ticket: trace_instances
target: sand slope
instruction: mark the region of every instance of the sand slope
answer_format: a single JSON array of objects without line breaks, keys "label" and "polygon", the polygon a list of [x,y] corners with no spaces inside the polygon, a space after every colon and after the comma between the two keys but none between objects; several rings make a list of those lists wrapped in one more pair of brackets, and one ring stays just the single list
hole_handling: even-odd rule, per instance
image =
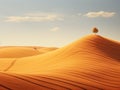
[{"label": "sand slope", "polygon": [[[14,64],[11,59],[10,63],[12,63],[12,64],[9,69],[8,66],[6,70],[5,69],[7,65],[7,63],[5,67],[5,61],[3,66],[4,70],[1,69],[0,79],[1,77],[0,83],[0,88],[3,90],[50,90],[54,89],[59,90],[101,90],[119,90],[120,88],[120,43],[97,35],[90,35],[85,37],[84,37],[62,48],[43,54],[35,56],[28,57],[17,59]],[[1,60],[0,62],[3,63]]]}]

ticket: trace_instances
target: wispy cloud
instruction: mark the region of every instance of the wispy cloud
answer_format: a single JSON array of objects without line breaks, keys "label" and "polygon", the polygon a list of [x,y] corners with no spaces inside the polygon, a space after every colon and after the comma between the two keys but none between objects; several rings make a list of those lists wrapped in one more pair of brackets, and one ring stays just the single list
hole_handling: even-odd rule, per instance
[{"label": "wispy cloud", "polygon": [[58,14],[54,13],[30,13],[20,16],[10,16],[6,17],[5,22],[42,22],[55,21],[59,21],[64,20],[63,15]]},{"label": "wispy cloud", "polygon": [[60,30],[60,27],[54,27],[50,29],[50,31],[55,32]]},{"label": "wispy cloud", "polygon": [[85,16],[89,17],[90,18],[94,18],[101,17],[108,18],[112,17],[117,13],[113,12],[110,12],[100,11],[98,12],[89,12],[84,15]]}]

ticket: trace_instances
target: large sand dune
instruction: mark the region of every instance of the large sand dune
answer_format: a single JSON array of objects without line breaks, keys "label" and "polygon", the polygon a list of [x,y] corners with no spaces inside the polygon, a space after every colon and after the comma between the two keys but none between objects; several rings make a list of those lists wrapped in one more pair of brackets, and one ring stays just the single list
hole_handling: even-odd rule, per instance
[{"label": "large sand dune", "polygon": [[62,48],[55,50],[51,49],[49,49],[54,51],[52,51],[47,53],[34,55],[27,57],[23,57],[17,58],[15,61],[15,58],[1,58],[0,61],[0,90],[104,90],[120,90],[120,43],[100,36],[98,35],[89,35],[87,36],[82,38]]}]

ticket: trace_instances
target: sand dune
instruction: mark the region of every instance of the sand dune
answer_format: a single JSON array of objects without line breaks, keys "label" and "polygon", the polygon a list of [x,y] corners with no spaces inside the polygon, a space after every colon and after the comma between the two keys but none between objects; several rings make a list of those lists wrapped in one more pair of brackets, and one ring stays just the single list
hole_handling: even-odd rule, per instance
[{"label": "sand dune", "polygon": [[82,38],[62,48],[43,54],[35,55],[36,56],[18,58],[15,62],[13,57],[13,59],[5,60],[1,59],[0,62],[1,66],[0,67],[1,72],[0,75],[1,80],[0,81],[0,90],[104,90],[120,90],[120,43],[116,41],[111,40],[98,35],[89,35],[87,36]]},{"label": "sand dune", "polygon": [[18,58],[31,56],[45,53],[49,51],[51,51],[56,49],[58,48],[54,48],[40,47],[34,47],[30,46],[32,47],[28,46],[30,47],[24,46],[10,46],[6,47],[0,47],[0,58]]}]

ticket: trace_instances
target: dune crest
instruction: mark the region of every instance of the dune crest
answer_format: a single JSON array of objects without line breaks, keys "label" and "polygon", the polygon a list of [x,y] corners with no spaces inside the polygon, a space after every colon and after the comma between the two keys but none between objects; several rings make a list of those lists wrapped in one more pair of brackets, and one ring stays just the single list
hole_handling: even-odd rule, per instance
[{"label": "dune crest", "polygon": [[[11,67],[7,67],[7,71],[4,63],[4,67],[1,71],[0,78],[5,78],[0,81],[1,86],[0,87],[3,88],[7,85],[8,90],[12,89],[21,90],[25,90],[26,87],[28,90],[32,90],[34,87],[34,90],[49,90],[53,89],[60,90],[101,90],[119,90],[120,88],[120,43],[106,38],[98,35],[89,35],[87,36],[82,38],[66,46],[56,50],[43,54],[38,55],[36,56],[21,58],[16,60]],[[22,87],[12,85],[9,83],[13,83],[19,85],[24,87]],[[7,79],[11,80],[9,81],[11,82],[3,82]],[[19,82],[13,82],[17,80]]]}]

